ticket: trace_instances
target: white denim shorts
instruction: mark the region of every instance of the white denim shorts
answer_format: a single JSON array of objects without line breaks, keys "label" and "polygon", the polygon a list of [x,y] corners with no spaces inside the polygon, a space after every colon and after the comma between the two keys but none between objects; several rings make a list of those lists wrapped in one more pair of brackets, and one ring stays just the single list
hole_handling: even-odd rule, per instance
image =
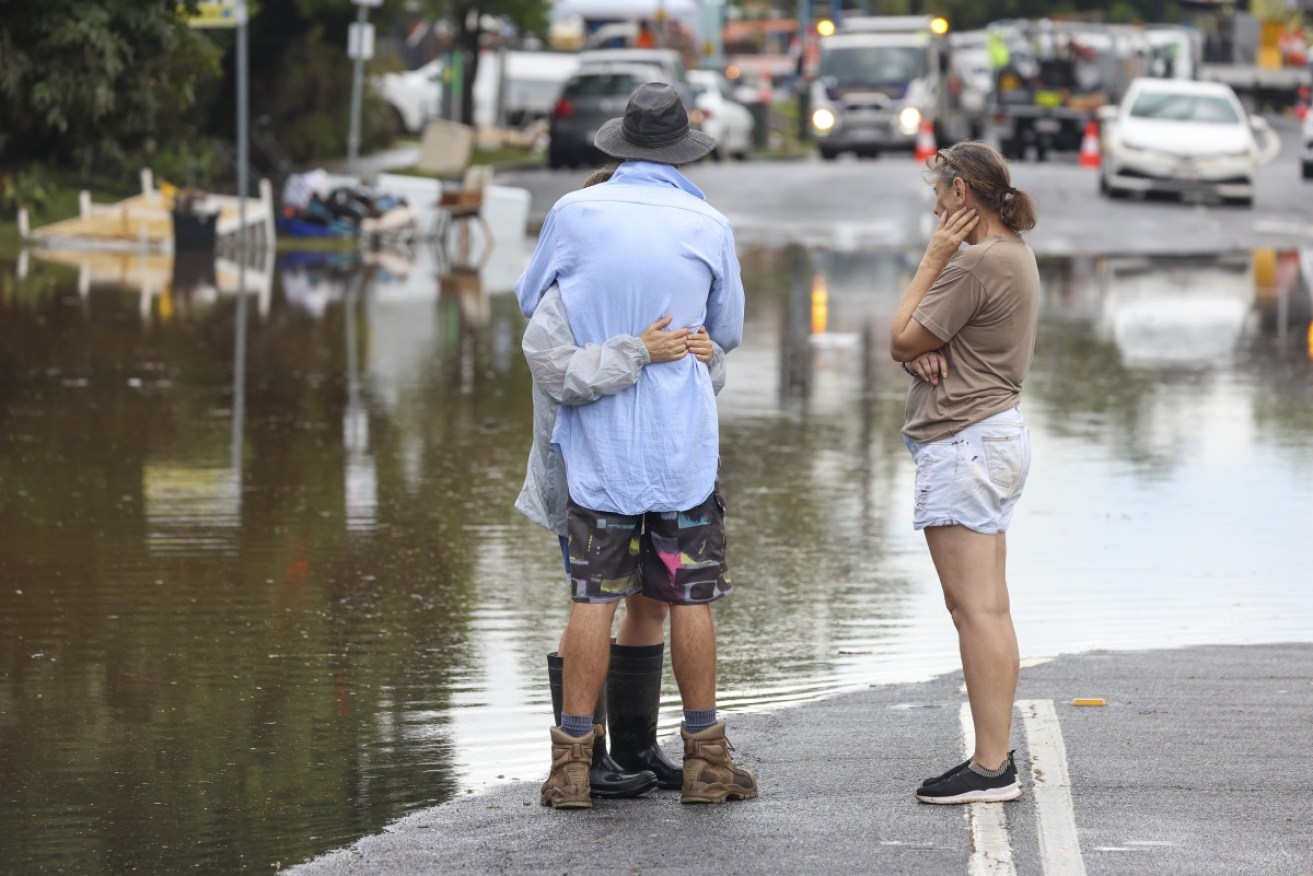
[{"label": "white denim shorts", "polygon": [[916,465],[914,527],[918,530],[934,526],[961,525],[983,534],[995,534],[1006,531],[1028,475],[1031,461],[1030,433],[1025,426],[1018,406],[990,417],[944,439],[923,444],[903,437]]}]

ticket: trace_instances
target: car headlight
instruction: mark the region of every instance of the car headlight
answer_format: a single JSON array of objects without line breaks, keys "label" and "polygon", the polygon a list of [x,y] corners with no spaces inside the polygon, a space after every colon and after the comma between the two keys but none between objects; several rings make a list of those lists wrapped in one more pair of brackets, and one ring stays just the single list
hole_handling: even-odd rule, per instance
[{"label": "car headlight", "polygon": [[900,130],[904,135],[911,135],[917,133],[921,123],[922,116],[919,110],[914,107],[906,107],[899,113],[898,122]]},{"label": "car headlight", "polygon": [[819,108],[813,112],[812,119],[812,123],[814,128],[819,131],[829,131],[834,127],[836,119],[832,111],[825,108]]}]

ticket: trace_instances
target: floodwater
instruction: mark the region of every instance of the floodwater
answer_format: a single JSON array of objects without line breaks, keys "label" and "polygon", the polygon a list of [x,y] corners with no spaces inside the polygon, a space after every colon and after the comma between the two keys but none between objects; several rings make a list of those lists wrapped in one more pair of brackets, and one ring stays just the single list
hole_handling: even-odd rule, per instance
[{"label": "floodwater", "polygon": [[[76,269],[35,256],[0,266],[0,858],[10,872],[269,871],[347,844],[409,812],[505,779],[539,780],[546,772],[549,705],[544,666],[567,612],[555,539],[513,511],[530,435],[530,381],[517,344],[524,323],[505,284],[474,271],[442,271],[423,250],[416,262],[285,255],[258,294],[242,299],[180,281],[152,282],[144,264]],[[1009,535],[1014,610],[1024,657],[1094,649],[1313,640],[1313,592],[1307,585],[1313,473],[1312,252],[1264,251],[1190,260],[1094,258],[1047,260],[1039,349],[1022,408],[1034,434],[1034,470]],[[907,378],[886,356],[887,321],[920,253],[762,249],[743,252],[749,324],[720,401],[735,596],[719,605],[721,707],[730,714],[783,707],[873,683],[922,679],[957,667],[956,643],[922,539],[909,528],[913,470],[898,433]],[[678,722],[676,689],[667,677],[662,729]]]}]

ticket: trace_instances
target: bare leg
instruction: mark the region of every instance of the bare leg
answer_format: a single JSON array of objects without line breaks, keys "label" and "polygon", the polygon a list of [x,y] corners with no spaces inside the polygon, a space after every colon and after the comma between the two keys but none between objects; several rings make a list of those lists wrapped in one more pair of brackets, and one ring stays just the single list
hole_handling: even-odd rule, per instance
[{"label": "bare leg", "polygon": [[714,708],[716,704],[716,645],[714,625],[709,604],[694,605],[672,605],[670,609],[672,666],[680,692],[683,708],[690,710],[704,710]]},{"label": "bare leg", "polygon": [[957,629],[964,672],[976,737],[973,761],[987,769],[997,769],[1006,759],[1019,666],[1019,652],[1011,615],[1005,573],[1006,551],[1005,534],[983,535],[961,526],[926,527],[925,536],[944,591],[946,603]]},{"label": "bare leg", "polygon": [[564,661],[563,680],[563,712],[575,715],[593,715],[608,667],[610,654],[610,633],[617,603],[593,604],[572,602],[571,615],[561,642],[560,654]]},{"label": "bare leg", "polygon": [[626,610],[621,620],[616,640],[617,644],[624,646],[649,646],[663,643],[665,622],[669,612],[670,604],[638,594],[626,598]]}]

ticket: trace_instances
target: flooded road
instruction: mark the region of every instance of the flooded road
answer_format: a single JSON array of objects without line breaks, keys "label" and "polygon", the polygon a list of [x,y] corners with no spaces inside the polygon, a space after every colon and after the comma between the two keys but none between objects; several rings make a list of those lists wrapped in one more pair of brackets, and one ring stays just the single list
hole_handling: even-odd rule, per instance
[{"label": "flooded road", "polygon": [[[350,843],[406,813],[504,779],[542,777],[550,709],[544,665],[567,616],[555,539],[514,512],[530,436],[529,376],[518,346],[524,322],[505,281],[472,271],[441,271],[424,250],[416,258],[361,264],[326,255],[281,256],[272,287],[246,299],[83,279],[72,269],[33,257],[22,272],[0,263],[0,817],[0,859],[17,872],[268,871]],[[1091,649],[1313,640],[1313,602],[1306,555],[1313,488],[1313,251],[1267,250],[1206,258],[1046,258],[1039,351],[1022,403],[1034,437],[1035,465],[1010,533],[1010,585],[1023,658]],[[887,358],[887,323],[920,252],[747,249],[743,254],[748,325],[719,402],[735,596],[719,606],[721,707],[729,713],[776,708],[867,684],[926,678],[958,667],[957,646],[922,538],[909,528],[913,470],[899,435],[907,377]],[[662,732],[678,723],[677,694],[667,672]]]}]

